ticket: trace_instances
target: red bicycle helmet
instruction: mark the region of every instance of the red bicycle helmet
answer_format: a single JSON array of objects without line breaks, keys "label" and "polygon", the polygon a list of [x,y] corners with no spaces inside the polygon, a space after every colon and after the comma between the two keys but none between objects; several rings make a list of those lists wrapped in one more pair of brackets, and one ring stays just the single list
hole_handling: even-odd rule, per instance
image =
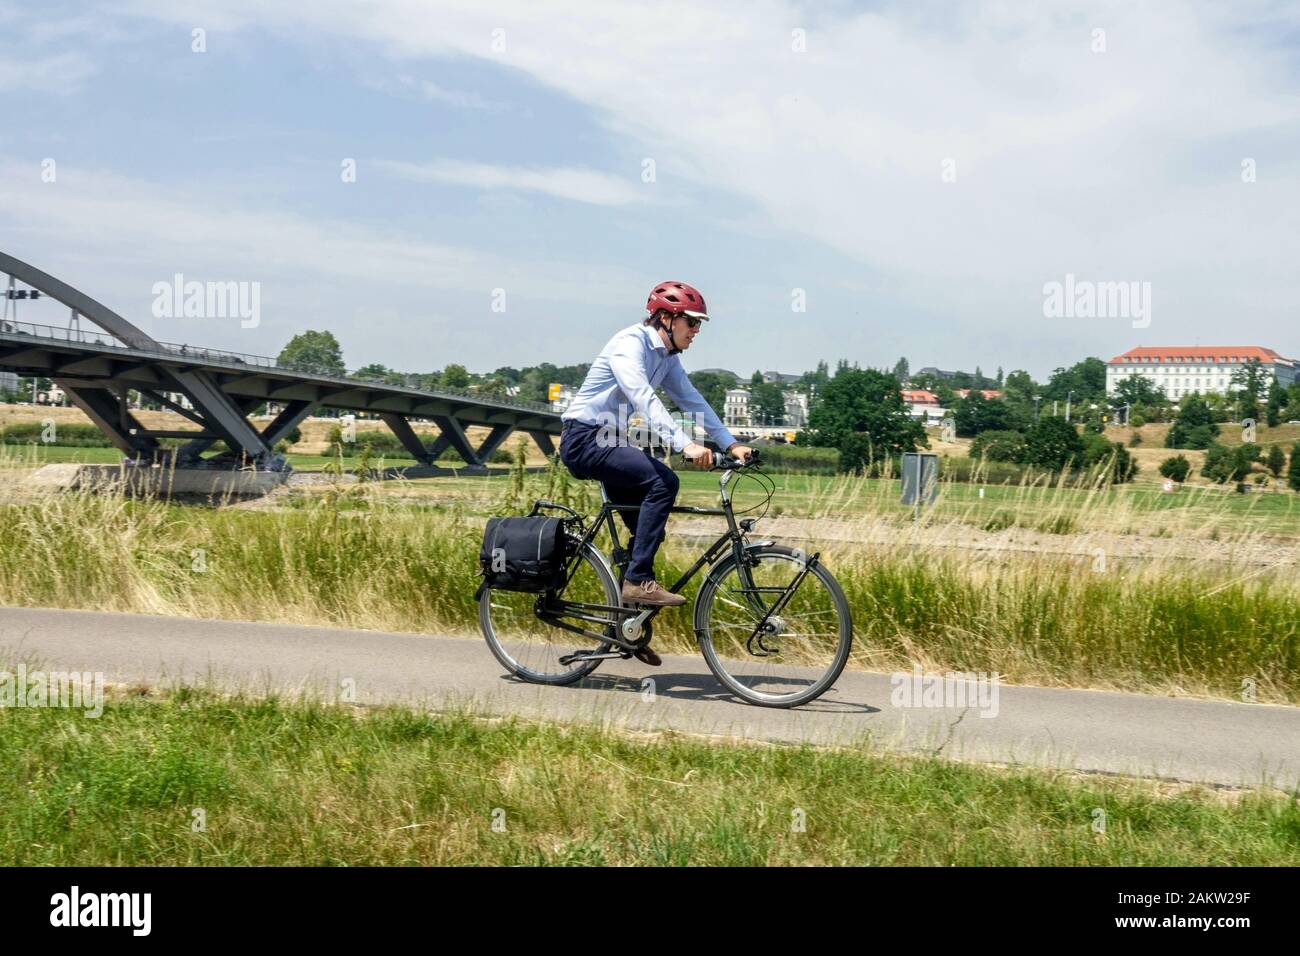
[{"label": "red bicycle helmet", "polygon": [[646,309],[649,314],[653,315],[661,309],[675,315],[686,315],[708,321],[707,308],[702,294],[691,285],[677,281],[665,281],[655,286],[648,299]]}]

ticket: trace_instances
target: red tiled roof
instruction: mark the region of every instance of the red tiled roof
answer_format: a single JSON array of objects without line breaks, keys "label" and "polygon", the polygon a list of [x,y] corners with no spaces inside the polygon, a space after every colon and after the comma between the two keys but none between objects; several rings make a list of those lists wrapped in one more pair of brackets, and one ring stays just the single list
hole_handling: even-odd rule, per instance
[{"label": "red tiled roof", "polygon": [[1274,350],[1262,347],[1238,345],[1234,346],[1196,346],[1138,347],[1112,358],[1108,364],[1185,363],[1245,362],[1257,358],[1261,363],[1270,364],[1282,357]]},{"label": "red tiled roof", "polygon": [[905,389],[901,391],[902,397],[905,402],[916,404],[932,404],[937,405],[939,401],[937,395],[927,390],[909,390]]},{"label": "red tiled roof", "polygon": [[[1002,394],[999,390],[981,390],[982,398],[989,399],[1000,398]],[[960,389],[955,392],[962,398],[967,397],[972,389]]]}]

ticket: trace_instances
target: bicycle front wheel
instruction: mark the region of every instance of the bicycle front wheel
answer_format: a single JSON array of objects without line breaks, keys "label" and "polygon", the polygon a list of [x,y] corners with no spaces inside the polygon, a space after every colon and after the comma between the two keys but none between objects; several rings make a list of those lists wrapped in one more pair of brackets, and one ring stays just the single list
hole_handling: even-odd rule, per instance
[{"label": "bicycle front wheel", "polygon": [[[799,550],[775,544],[747,549],[747,563],[740,566],[732,555],[714,567],[702,586],[695,606],[695,629],[705,660],[716,677],[734,694],[753,705],[790,708],[814,700],[830,688],[845,667],[851,649],[852,625],[847,599],[835,578],[818,561],[801,576],[807,557]],[[766,617],[766,624],[756,636],[754,631]],[[776,613],[769,612],[784,599]],[[797,580],[798,586],[786,596]]]},{"label": "bicycle front wheel", "polygon": [[[614,645],[594,641],[542,621],[535,615],[539,594],[489,589],[484,590],[479,602],[480,628],[494,656],[512,674],[530,682],[561,685],[573,683],[583,678],[599,665],[599,660],[579,660],[563,665],[559,659],[578,650],[607,651]],[[571,576],[562,593],[563,600],[616,607],[620,604],[620,589],[604,558],[589,543],[578,556]],[[598,621],[571,620],[567,621],[594,633],[616,635],[620,616],[610,611],[589,611]],[[571,536],[571,546],[576,547],[581,542]]]}]

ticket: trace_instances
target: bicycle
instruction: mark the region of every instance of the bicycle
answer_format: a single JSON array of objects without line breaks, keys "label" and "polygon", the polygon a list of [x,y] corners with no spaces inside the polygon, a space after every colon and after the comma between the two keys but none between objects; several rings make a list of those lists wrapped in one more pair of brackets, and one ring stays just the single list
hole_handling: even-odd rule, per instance
[{"label": "bicycle", "polygon": [[[706,564],[709,570],[695,600],[692,628],[711,673],[734,695],[753,705],[786,708],[808,703],[829,690],[846,665],[852,642],[851,612],[841,586],[815,555],[768,540],[750,541],[748,537],[774,497],[775,483],[760,471],[761,459],[757,453],[748,463],[725,457],[711,471],[720,471],[721,508],[673,507],[670,513],[725,516],[728,528],[668,590],[679,593]],[[479,599],[479,625],[495,658],[515,677],[538,684],[568,685],[587,677],[604,659],[629,658],[652,637],[652,620],[662,608],[623,606],[620,580],[631,556],[621,545],[614,517],[619,510],[639,510],[640,506],[613,504],[601,484],[602,507],[590,523],[572,508],[542,499],[535,501],[531,516],[554,510],[563,513],[569,556],[562,585],[539,595],[485,588]],[[739,476],[753,478],[768,491],[760,515],[737,521],[729,485]],[[569,632],[584,636],[598,646],[561,653]],[[613,546],[608,556],[593,544],[601,527],[607,527]]]}]

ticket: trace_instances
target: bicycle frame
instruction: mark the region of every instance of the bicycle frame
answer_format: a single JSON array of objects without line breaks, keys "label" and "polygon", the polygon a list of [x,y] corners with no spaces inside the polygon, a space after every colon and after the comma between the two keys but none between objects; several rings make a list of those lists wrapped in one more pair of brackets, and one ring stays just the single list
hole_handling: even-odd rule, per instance
[{"label": "bicycle frame", "polygon": [[[567,601],[560,596],[570,580],[581,553],[595,538],[602,526],[607,527],[613,546],[611,553],[617,569],[625,568],[630,556],[620,542],[615,515],[621,511],[639,511],[642,506],[617,504],[609,500],[605,487],[601,484],[602,507],[588,527],[582,515],[565,506],[543,500],[535,502],[532,515],[548,508],[566,511],[573,516],[583,533],[567,568],[564,586],[539,598],[535,608],[538,618],[551,625],[629,650],[636,650],[643,626],[663,608],[635,608]],[[720,481],[722,508],[701,508],[690,506],[674,506],[669,513],[725,516],[728,527],[667,591],[679,593],[702,568],[713,563],[729,543],[732,548],[747,594],[755,611],[764,616],[755,630],[756,636],[772,614],[777,613],[802,581],[809,565],[815,564],[818,556],[814,556],[790,585],[783,589],[757,588],[749,574],[744,556],[747,534],[757,519],[736,520],[728,487],[737,471],[729,470]],[[561,616],[603,625],[610,630],[613,622],[595,614],[599,612],[617,615],[620,620],[618,637],[598,633],[561,621]],[[770,609],[756,598],[758,591],[783,590],[783,596]]]}]

